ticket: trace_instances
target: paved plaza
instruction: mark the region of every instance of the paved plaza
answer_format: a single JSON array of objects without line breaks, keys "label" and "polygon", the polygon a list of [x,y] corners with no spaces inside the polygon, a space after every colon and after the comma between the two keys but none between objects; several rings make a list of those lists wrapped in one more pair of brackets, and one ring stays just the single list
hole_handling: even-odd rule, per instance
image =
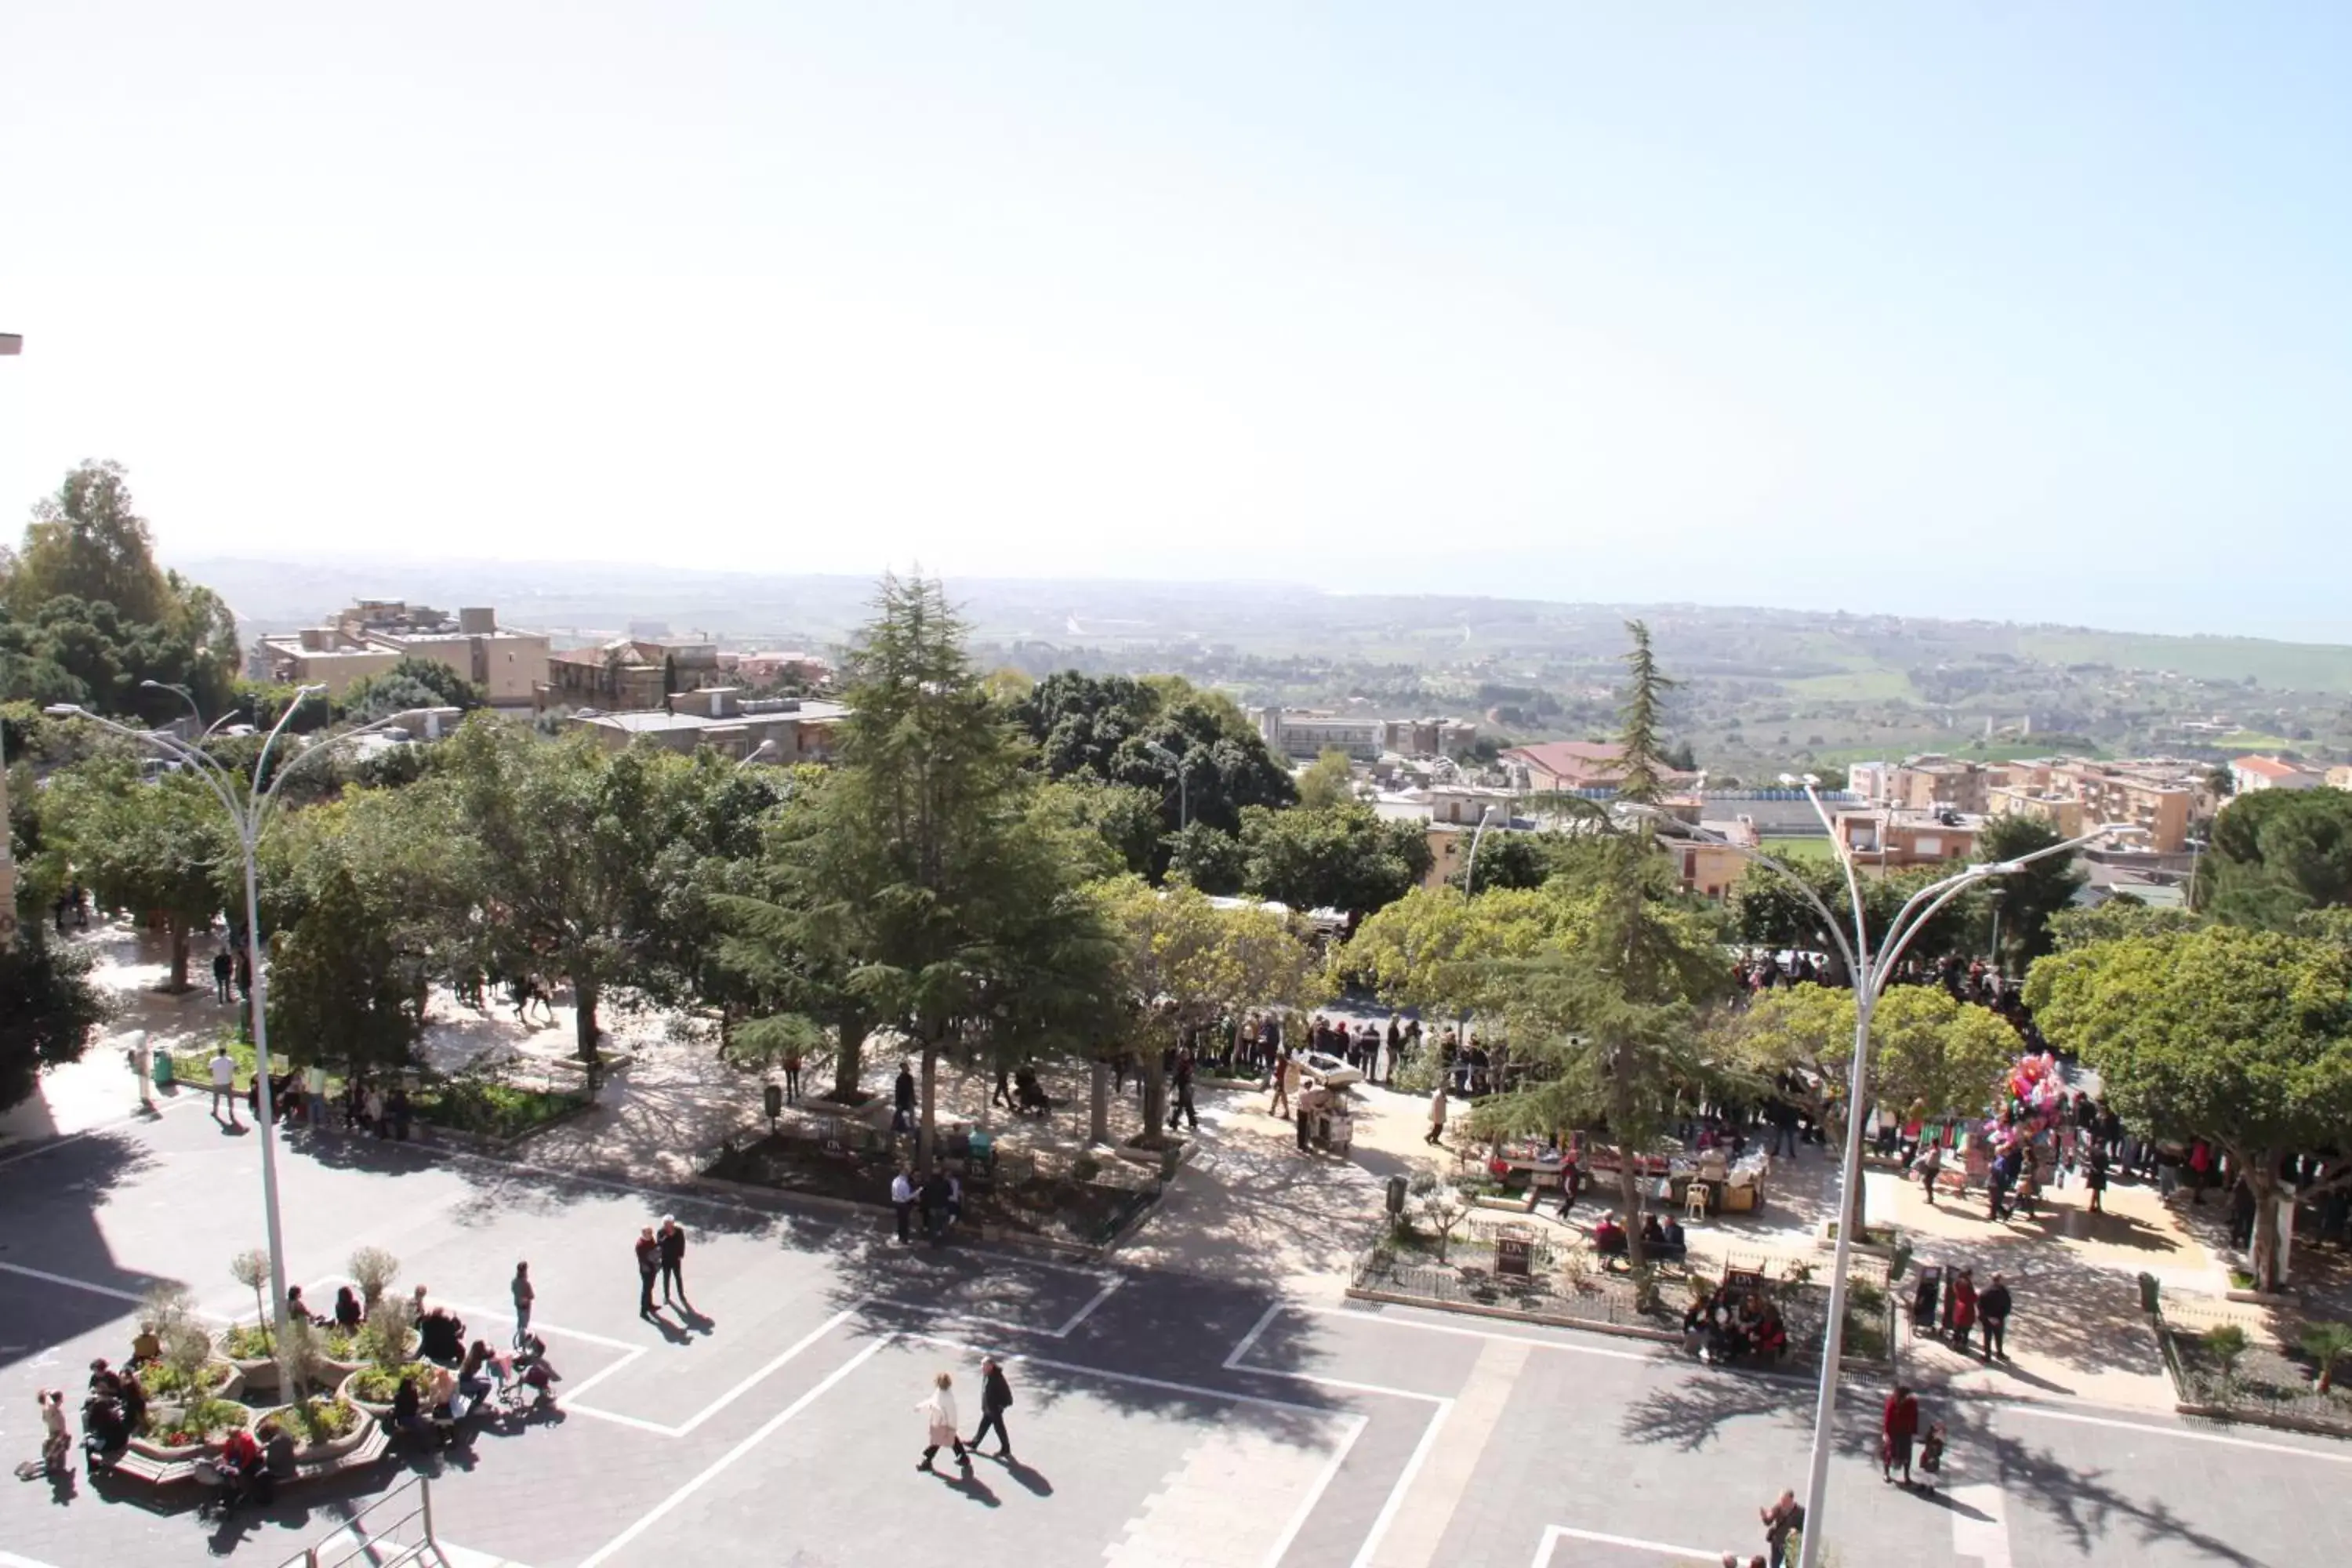
[{"label": "paved plaza", "polygon": [[[1390,1308],[1366,1311],[1244,1274],[1076,1267],[975,1247],[898,1249],[876,1220],[675,1194],[541,1167],[325,1134],[287,1146],[281,1164],[291,1277],[330,1295],[353,1246],[377,1244],[488,1338],[509,1333],[505,1285],[518,1258],[531,1261],[541,1326],[564,1380],[562,1415],[486,1429],[447,1456],[396,1458],[377,1475],[293,1489],[267,1514],[199,1523],[190,1496],[150,1497],[126,1483],[18,1484],[0,1495],[0,1564],[65,1568],[239,1560],[276,1568],[413,1473],[432,1475],[434,1522],[455,1563],[555,1568],[756,1562],[840,1566],[930,1560],[1009,1568],[1117,1565],[1644,1564],[1757,1549],[1756,1507],[1800,1478],[1812,1401],[1803,1380],[1709,1371],[1642,1342]],[[1955,1431],[1949,1489],[1932,1499],[1882,1486],[1873,1458],[1876,1389],[1852,1389],[1834,1479],[1832,1537],[1847,1564],[2301,1564],[2352,1552],[2336,1510],[2352,1449],[2289,1435],[2213,1429],[2090,1403],[1954,1391],[1929,1403]],[[223,1131],[192,1095],[160,1115],[14,1149],[0,1162],[0,1442],[29,1455],[36,1387],[79,1384],[86,1362],[126,1350],[136,1296],[156,1280],[184,1281],[212,1314],[252,1310],[226,1259],[260,1240],[257,1138]],[[972,1426],[982,1352],[1006,1358],[1015,1390],[1013,1461],[982,1458],[969,1479],[914,1471],[929,1377],[950,1371]],[[630,1240],[670,1211],[689,1226],[692,1314],[639,1320]]]}]

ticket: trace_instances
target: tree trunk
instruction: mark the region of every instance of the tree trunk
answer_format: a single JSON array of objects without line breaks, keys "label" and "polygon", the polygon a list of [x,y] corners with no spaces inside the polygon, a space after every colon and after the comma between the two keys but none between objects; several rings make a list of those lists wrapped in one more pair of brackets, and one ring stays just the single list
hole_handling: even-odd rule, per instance
[{"label": "tree trunk", "polygon": [[866,1033],[859,1019],[845,1017],[839,1021],[832,1099],[845,1103],[851,1101],[858,1090],[862,1071],[862,1054]]},{"label": "tree trunk", "polygon": [[2265,1154],[2260,1161],[2248,1161],[2245,1177],[2253,1194],[2255,1209],[2249,1258],[2255,1290],[2270,1293],[2278,1291],[2283,1282],[2280,1270],[2281,1240],[2278,1221],[2278,1199],[2283,1189],[2275,1175],[2276,1157]]},{"label": "tree trunk", "polygon": [[166,988],[172,994],[184,994],[191,988],[188,974],[190,953],[190,923],[183,917],[173,915],[167,917],[166,924],[171,945],[170,969]]},{"label": "tree trunk", "polygon": [[1090,1066],[1089,1144],[1101,1145],[1109,1143],[1108,1113],[1110,1095],[1110,1071],[1108,1063],[1097,1058]]},{"label": "tree trunk", "polygon": [[1620,1160],[1620,1195],[1625,1215],[1626,1257],[1630,1269],[1639,1269],[1643,1260],[1642,1228],[1643,1214],[1643,1185],[1641,1173],[1637,1167],[1639,1156],[1634,1149],[1621,1141],[1618,1146]]},{"label": "tree trunk", "polygon": [[1162,1053],[1151,1052],[1145,1062],[1139,1064],[1144,1089],[1142,1102],[1144,1126],[1138,1141],[1139,1147],[1159,1148],[1164,1142],[1163,1130],[1167,1116],[1168,1091]]},{"label": "tree trunk", "polygon": [[584,1063],[597,1060],[599,1030],[597,1021],[599,989],[594,982],[574,975],[573,980],[575,997],[575,1032],[577,1058]]},{"label": "tree trunk", "polygon": [[926,1040],[922,1048],[917,1171],[918,1178],[928,1179],[933,1169],[935,1136],[935,1118],[937,1079],[937,1048],[934,1043]]}]

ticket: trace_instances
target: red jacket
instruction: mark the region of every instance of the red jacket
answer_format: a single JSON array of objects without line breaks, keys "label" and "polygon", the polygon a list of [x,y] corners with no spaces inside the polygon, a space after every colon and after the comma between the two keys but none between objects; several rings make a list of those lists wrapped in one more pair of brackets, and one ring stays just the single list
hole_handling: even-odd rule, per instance
[{"label": "red jacket", "polygon": [[1909,1437],[1915,1436],[1918,1428],[1918,1408],[1915,1398],[1906,1395],[1899,1397],[1890,1394],[1885,1405],[1882,1421],[1883,1434],[1888,1437]]},{"label": "red jacket", "polygon": [[1976,1320],[1978,1293],[1972,1282],[1964,1278],[1956,1283],[1954,1300],[1953,1322],[1956,1329],[1964,1331],[1973,1327]]}]

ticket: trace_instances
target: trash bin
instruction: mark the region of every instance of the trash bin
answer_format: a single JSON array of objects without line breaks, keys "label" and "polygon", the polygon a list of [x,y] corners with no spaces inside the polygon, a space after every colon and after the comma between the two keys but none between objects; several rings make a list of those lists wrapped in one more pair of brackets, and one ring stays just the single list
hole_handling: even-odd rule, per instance
[{"label": "trash bin", "polygon": [[2144,1271],[2138,1274],[2137,1279],[2143,1313],[2152,1317],[2158,1315],[2160,1310],[2159,1300],[2159,1282],[2153,1274]]},{"label": "trash bin", "polygon": [[1937,1322],[1944,1273],[1942,1266],[1929,1265],[1919,1268],[1914,1290],[1912,1318],[1915,1332],[1933,1333]]},{"label": "trash bin", "polygon": [[155,1052],[152,1058],[152,1078],[155,1086],[160,1089],[170,1089],[174,1083],[173,1058],[168,1050],[160,1050]]},{"label": "trash bin", "polygon": [[1403,1213],[1407,1193],[1407,1180],[1402,1174],[1393,1174],[1388,1179],[1386,1195],[1386,1212],[1392,1216],[1400,1215]]}]

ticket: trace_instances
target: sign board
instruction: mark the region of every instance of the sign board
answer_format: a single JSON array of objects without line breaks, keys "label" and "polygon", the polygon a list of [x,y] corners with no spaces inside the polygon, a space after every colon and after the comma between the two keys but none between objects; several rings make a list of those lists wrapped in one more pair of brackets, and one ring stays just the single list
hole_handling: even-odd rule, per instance
[{"label": "sign board", "polygon": [[1725,1272],[1722,1282],[1723,1289],[1735,1297],[1752,1291],[1761,1292],[1767,1281],[1761,1269],[1728,1268]]},{"label": "sign board", "polygon": [[1528,1279],[1530,1275],[1532,1244],[1528,1238],[1505,1235],[1497,1237],[1495,1272],[1496,1278]]}]

